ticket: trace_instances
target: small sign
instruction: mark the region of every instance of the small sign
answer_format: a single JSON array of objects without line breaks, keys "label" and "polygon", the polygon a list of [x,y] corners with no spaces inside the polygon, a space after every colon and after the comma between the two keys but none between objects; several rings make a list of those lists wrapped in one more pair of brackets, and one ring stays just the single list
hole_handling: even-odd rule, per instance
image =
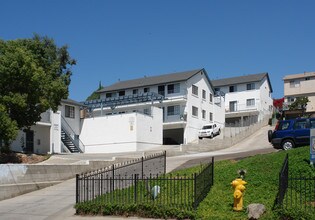
[{"label": "small sign", "polygon": [[311,164],[315,164],[315,129],[310,129],[310,162]]}]

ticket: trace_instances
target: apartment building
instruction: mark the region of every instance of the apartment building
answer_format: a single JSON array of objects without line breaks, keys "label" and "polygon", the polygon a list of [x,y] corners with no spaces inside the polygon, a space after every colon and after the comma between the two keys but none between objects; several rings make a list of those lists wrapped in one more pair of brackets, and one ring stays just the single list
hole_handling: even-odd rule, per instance
[{"label": "apartment building", "polygon": [[273,91],[272,88],[268,73],[261,73],[257,74],[253,74],[236,77],[226,78],[211,81],[213,85],[216,92],[221,92],[225,93],[225,119],[226,125],[240,122],[242,124],[247,123],[251,123],[259,121],[268,116],[272,113],[273,105],[273,101],[271,95]]},{"label": "apartment building", "polygon": [[284,99],[285,97],[284,106],[285,114],[290,117],[298,117],[301,113],[302,112],[298,110],[296,111],[288,111],[288,106],[293,103],[296,99],[298,97],[308,97],[309,101],[307,104],[306,109],[306,113],[310,115],[314,115],[315,111],[315,72],[305,72],[303,73],[297,74],[287,75],[283,78],[284,82]]},{"label": "apartment building", "polygon": [[[198,139],[198,130],[205,124],[213,122],[224,125],[224,100],[222,96],[215,96],[213,88],[205,69],[199,69],[190,71],[173,73],[155,76],[145,77],[137,79],[117,82],[100,90],[100,101],[94,102],[94,106],[92,111],[93,117],[98,117],[131,113],[140,113],[156,117],[152,112],[152,108],[162,109],[160,122],[162,125],[162,144],[184,144],[189,143]],[[93,101],[84,103],[89,106],[93,105]]]},{"label": "apartment building", "polygon": [[54,112],[52,110],[48,110],[41,114],[41,120],[34,125],[28,130],[23,131],[19,131],[17,138],[11,143],[11,149],[15,151],[22,152],[29,152],[41,154],[54,153],[70,152],[74,153],[79,152],[84,152],[84,146],[79,142],[80,126],[80,109],[83,104],[70,99],[62,99],[59,108],[58,106],[58,111]]}]

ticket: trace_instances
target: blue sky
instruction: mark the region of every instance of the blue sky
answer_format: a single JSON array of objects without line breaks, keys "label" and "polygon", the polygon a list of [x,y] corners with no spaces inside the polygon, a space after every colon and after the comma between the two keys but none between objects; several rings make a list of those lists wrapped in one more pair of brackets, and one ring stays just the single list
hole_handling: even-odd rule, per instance
[{"label": "blue sky", "polygon": [[315,1],[309,0],[284,1],[264,0],[242,0],[238,1],[232,0],[130,0],[56,0],[52,1],[32,0],[1,0],[0,5],[0,38],[6,40],[21,38],[30,38],[35,33],[52,37],[59,46],[68,45],[71,56],[77,60],[77,64],[73,69],[73,74],[70,89],[70,98],[80,101],[85,100],[98,86],[100,80],[104,86],[123,80],[189,70],[205,68],[210,78],[216,79],[265,72],[269,73],[274,92],[272,97],[277,98],[283,97],[283,76],[290,74],[302,73],[306,71],[315,71],[315,20],[314,15]]}]

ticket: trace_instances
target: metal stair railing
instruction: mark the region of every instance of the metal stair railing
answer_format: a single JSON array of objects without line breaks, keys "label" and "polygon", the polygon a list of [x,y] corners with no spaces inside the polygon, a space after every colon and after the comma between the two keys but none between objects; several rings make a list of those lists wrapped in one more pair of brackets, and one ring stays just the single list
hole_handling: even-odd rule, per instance
[{"label": "metal stair railing", "polygon": [[78,137],[78,136],[73,130],[69,124],[67,122],[63,116],[61,116],[61,128],[65,133],[74,145],[79,151],[80,153],[84,153],[85,151],[85,146],[82,142]]}]

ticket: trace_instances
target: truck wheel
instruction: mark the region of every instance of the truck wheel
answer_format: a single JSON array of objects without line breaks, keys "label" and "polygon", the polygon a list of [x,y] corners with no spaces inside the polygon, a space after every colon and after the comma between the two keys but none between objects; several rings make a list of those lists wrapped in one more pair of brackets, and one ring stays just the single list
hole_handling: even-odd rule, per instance
[{"label": "truck wheel", "polygon": [[268,141],[271,142],[272,138],[272,130],[268,130]]},{"label": "truck wheel", "polygon": [[285,140],[284,140],[281,145],[283,150],[289,150],[295,147],[293,146],[295,145],[293,141],[289,139]]},{"label": "truck wheel", "polygon": [[219,128],[218,135],[220,135],[221,131]]},{"label": "truck wheel", "polygon": [[214,137],[213,133],[211,133],[210,138],[212,139]]}]

